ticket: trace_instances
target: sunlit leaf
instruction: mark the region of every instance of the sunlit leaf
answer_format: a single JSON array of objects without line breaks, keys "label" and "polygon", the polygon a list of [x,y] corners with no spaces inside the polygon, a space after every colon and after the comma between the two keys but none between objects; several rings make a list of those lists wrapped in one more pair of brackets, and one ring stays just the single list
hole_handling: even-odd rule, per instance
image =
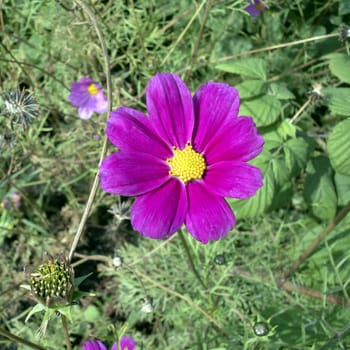
[{"label": "sunlit leaf", "polygon": [[335,217],[337,205],[337,197],[332,177],[332,170],[328,158],[321,156],[314,158],[308,163],[307,170],[307,174],[304,186],[304,196],[306,201],[309,205],[312,213],[318,218],[324,220],[329,220]]},{"label": "sunlit leaf", "polygon": [[230,62],[222,63],[216,66],[217,69],[227,72],[241,75],[245,77],[266,81],[267,77],[266,61],[262,59],[256,58],[248,58],[244,59],[236,60]]},{"label": "sunlit leaf", "polygon": [[324,100],[326,104],[332,113],[337,115],[344,116],[350,116],[350,88],[323,88],[322,92],[325,98]]},{"label": "sunlit leaf", "polygon": [[327,145],[328,147],[329,156],[331,163],[333,167],[338,173],[346,175],[350,175],[350,118],[341,122],[336,126],[334,128],[330,135]]}]

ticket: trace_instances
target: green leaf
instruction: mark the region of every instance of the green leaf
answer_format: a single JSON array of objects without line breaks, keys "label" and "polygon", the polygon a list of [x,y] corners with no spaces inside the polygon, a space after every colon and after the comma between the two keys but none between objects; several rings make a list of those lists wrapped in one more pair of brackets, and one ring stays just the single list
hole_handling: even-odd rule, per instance
[{"label": "green leaf", "polygon": [[33,314],[44,311],[45,310],[47,310],[47,307],[40,303],[39,303],[35,305],[28,314],[25,320],[25,322],[27,322]]},{"label": "green leaf", "polygon": [[334,180],[338,197],[338,205],[342,206],[347,204],[350,200],[350,176],[348,175],[344,175],[337,173],[336,173],[334,177]]},{"label": "green leaf", "polygon": [[255,99],[251,101],[247,101],[242,104],[240,110],[240,115],[253,116],[255,122],[258,127],[271,125],[278,120],[280,114],[281,108],[281,104],[279,100],[273,96],[264,95],[266,96]]},{"label": "green leaf", "polygon": [[350,84],[350,56],[344,53],[335,53],[328,55],[325,57],[329,59],[329,67],[332,73],[342,81],[347,83]]},{"label": "green leaf", "polygon": [[328,158],[321,156],[313,158],[308,164],[306,177],[304,187],[304,198],[309,205],[312,212],[317,218],[328,221],[334,217],[336,213],[337,203],[337,198],[332,178],[332,170]]},{"label": "green leaf", "polygon": [[284,141],[290,137],[295,138],[296,136],[296,129],[295,125],[292,124],[289,119],[284,119],[279,125],[277,129],[278,132],[282,137]]},{"label": "green leaf", "polygon": [[263,90],[265,84],[263,81],[259,80],[245,80],[245,81],[235,86],[239,90],[239,94],[242,99],[254,97],[261,94]]},{"label": "green leaf", "polygon": [[330,160],[332,165],[336,172],[345,175],[350,175],[350,119],[346,119],[335,126],[331,133],[327,143],[329,155]]},{"label": "green leaf", "polygon": [[92,272],[86,275],[74,278],[74,283],[72,284],[76,287],[77,287],[90,276],[93,274]]},{"label": "green leaf", "polygon": [[295,138],[289,140],[284,143],[283,148],[285,155],[286,163],[293,177],[299,174],[301,170],[305,167],[308,160],[314,147],[314,142],[308,139]]},{"label": "green leaf", "polygon": [[220,64],[215,67],[218,69],[227,72],[236,74],[255,79],[259,79],[265,81],[266,81],[267,77],[267,71],[266,64],[265,60],[257,58],[247,58],[245,59],[236,60],[229,62]]},{"label": "green leaf", "polygon": [[289,89],[282,85],[277,83],[271,83],[269,87],[270,92],[271,90],[271,95],[276,97],[277,99],[282,100],[294,99],[295,97],[294,95]]},{"label": "green leaf", "polygon": [[89,305],[85,311],[84,310],[84,315],[87,322],[93,323],[100,319],[101,319],[101,314],[98,308],[94,305]]},{"label": "green leaf", "polygon": [[324,95],[326,104],[332,113],[337,115],[344,116],[350,116],[350,88],[325,88],[321,90]]},{"label": "green leaf", "polygon": [[254,161],[254,165],[262,169],[264,176],[264,185],[257,191],[256,195],[246,200],[227,199],[233,210],[237,218],[254,217],[261,214],[266,211],[272,202],[275,191],[275,181],[274,168],[272,167],[270,162],[271,156],[270,152],[264,150]]},{"label": "green leaf", "polygon": [[339,3],[339,8],[338,10],[339,16],[342,16],[347,14],[350,13],[350,4],[349,0],[340,0]]}]

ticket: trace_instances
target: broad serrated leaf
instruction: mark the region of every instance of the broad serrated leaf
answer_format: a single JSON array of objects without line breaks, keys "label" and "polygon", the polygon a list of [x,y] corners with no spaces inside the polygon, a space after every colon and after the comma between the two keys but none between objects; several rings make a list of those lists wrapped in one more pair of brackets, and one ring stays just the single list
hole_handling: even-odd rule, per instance
[{"label": "broad serrated leaf", "polygon": [[281,108],[281,103],[276,97],[266,95],[255,99],[251,101],[247,101],[242,104],[240,110],[240,115],[250,116],[254,117],[254,121],[258,127],[271,125],[278,120],[280,114]]},{"label": "broad serrated leaf", "polygon": [[321,90],[324,95],[324,100],[326,104],[332,113],[337,115],[344,116],[350,116],[350,88],[325,88]]},{"label": "broad serrated leaf", "polygon": [[259,79],[265,81],[266,81],[267,77],[267,71],[266,64],[265,60],[257,58],[248,58],[244,59],[241,59],[228,62],[217,65],[216,68],[223,71],[236,74],[255,79]]},{"label": "broad serrated leaf", "polygon": [[294,177],[300,173],[301,169],[305,168],[307,162],[311,155],[311,153],[314,147],[314,141],[307,139],[295,138],[289,140],[284,143],[283,148],[285,155],[286,164],[290,171],[292,177]]},{"label": "broad serrated leaf", "polygon": [[295,97],[294,95],[289,89],[282,85],[277,83],[271,83],[269,87],[270,92],[271,95],[276,97],[277,99],[282,100],[294,99]]},{"label": "broad serrated leaf", "polygon": [[310,160],[307,167],[307,174],[304,185],[304,198],[310,207],[311,211],[317,218],[328,221],[334,217],[336,213],[337,203],[337,197],[332,177],[332,170],[328,158],[320,156]]},{"label": "broad serrated leaf", "polygon": [[247,80],[235,86],[239,90],[239,94],[242,99],[254,97],[260,95],[262,92],[265,84],[263,81],[259,80]]},{"label": "broad serrated leaf", "polygon": [[338,205],[342,206],[345,205],[350,202],[350,176],[337,173],[336,173],[334,177],[334,180],[338,197]]},{"label": "broad serrated leaf", "polygon": [[331,163],[336,172],[346,175],[350,175],[350,119],[346,119],[335,126],[331,133],[327,143],[328,150]]},{"label": "broad serrated leaf", "polygon": [[329,67],[331,71],[339,80],[347,83],[350,84],[350,56],[344,53],[332,53],[334,54],[327,55],[326,58],[329,59]]},{"label": "broad serrated leaf", "polygon": [[290,137],[295,138],[296,136],[296,127],[291,123],[289,119],[285,119],[278,125],[277,130],[278,132],[282,137],[284,141]]}]

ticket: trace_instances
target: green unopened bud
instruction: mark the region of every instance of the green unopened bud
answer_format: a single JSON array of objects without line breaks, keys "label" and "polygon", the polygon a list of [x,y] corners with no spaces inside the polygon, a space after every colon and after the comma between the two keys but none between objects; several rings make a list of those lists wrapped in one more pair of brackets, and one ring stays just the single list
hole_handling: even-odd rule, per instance
[{"label": "green unopened bud", "polygon": [[69,302],[70,293],[71,293],[73,285],[73,271],[72,269],[63,255],[55,258],[48,254],[46,254],[46,261],[30,274],[30,284],[32,292],[44,305],[50,306],[61,302]]}]

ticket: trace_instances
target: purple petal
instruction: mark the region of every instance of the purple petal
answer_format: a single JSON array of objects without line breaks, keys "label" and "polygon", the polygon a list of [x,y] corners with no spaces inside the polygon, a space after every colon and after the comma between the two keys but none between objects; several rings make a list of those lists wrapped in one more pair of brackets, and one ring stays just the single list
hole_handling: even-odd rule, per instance
[{"label": "purple petal", "polygon": [[[244,9],[252,16],[259,16],[264,9],[265,9],[266,5],[259,0],[254,0],[254,3],[249,5]],[[248,0],[249,3],[252,3],[250,2],[252,1]]]},{"label": "purple petal", "polygon": [[204,152],[208,143],[222,127],[228,118],[234,119],[233,118],[237,117],[240,101],[238,91],[234,88],[226,84],[209,82],[201,86],[194,96],[195,118],[195,123],[193,137],[194,148],[199,152]]},{"label": "purple petal", "polygon": [[78,110],[78,112],[80,119],[86,120],[90,119],[94,111],[90,108],[87,106],[81,106]]},{"label": "purple petal", "polygon": [[150,121],[148,117],[139,111],[129,108],[121,107],[111,113],[107,124],[107,128],[106,132],[110,141],[117,147],[123,151],[133,151],[151,154],[164,160],[172,156],[172,151],[171,147],[167,145],[151,130]]},{"label": "purple petal", "polygon": [[137,198],[131,210],[131,221],[133,228],[139,232],[143,236],[155,239],[163,239],[169,236],[179,229],[180,229],[185,219],[187,207],[186,191],[184,185],[178,180],[171,177],[169,181],[160,187]]},{"label": "purple petal", "polygon": [[111,350],[118,350],[117,344],[114,342],[111,348]]},{"label": "purple petal", "polygon": [[248,161],[259,155],[263,148],[264,140],[262,136],[258,134],[258,131],[252,118],[250,117],[238,117],[240,118],[235,118],[227,122],[216,134],[209,142],[206,148],[205,156],[208,164],[212,164],[216,162],[227,160],[233,160]]},{"label": "purple petal", "polygon": [[103,113],[107,111],[108,109],[108,102],[105,96],[104,95],[102,90],[99,90],[99,91],[95,97],[94,95],[95,101],[95,112],[98,113]]},{"label": "purple petal", "polygon": [[120,340],[120,344],[121,350],[133,350],[135,349],[137,344],[132,337],[128,336],[122,336]]},{"label": "purple petal", "polygon": [[93,341],[88,341],[83,343],[83,350],[107,350],[105,346],[101,341],[97,340],[91,340]]},{"label": "purple petal", "polygon": [[247,163],[234,161],[221,161],[209,166],[204,180],[207,189],[220,196],[244,199],[253,196],[263,184],[263,176],[261,170]]},{"label": "purple petal", "polygon": [[191,182],[187,185],[188,203],[188,211],[185,222],[187,230],[197,240],[205,244],[210,240],[217,240],[220,238],[225,236],[234,226],[235,222],[235,218],[231,209],[225,200],[213,193],[209,192],[204,184],[200,182]]},{"label": "purple petal", "polygon": [[100,167],[100,172],[101,188],[107,192],[127,196],[133,196],[143,194],[156,188],[163,184],[169,177],[169,167],[165,161],[162,161],[154,156],[143,153],[122,152],[114,153],[104,159]]},{"label": "purple petal", "polygon": [[176,75],[168,73],[158,73],[152,78],[147,87],[147,107],[150,119],[152,123],[154,130],[168,145],[183,149],[187,143],[191,138],[194,120],[193,104],[191,94],[188,88],[182,80]]}]

